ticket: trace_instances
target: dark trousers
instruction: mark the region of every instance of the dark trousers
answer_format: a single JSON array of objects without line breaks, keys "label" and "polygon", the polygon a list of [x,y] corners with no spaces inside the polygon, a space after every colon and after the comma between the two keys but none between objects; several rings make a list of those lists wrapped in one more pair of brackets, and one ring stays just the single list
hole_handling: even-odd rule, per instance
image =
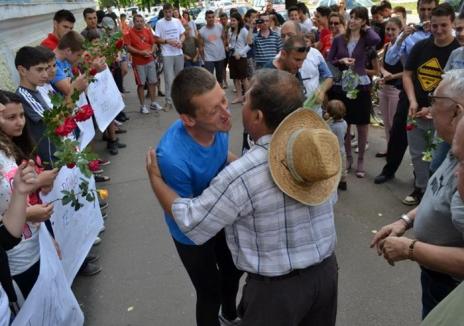
[{"label": "dark trousers", "polygon": [[401,91],[396,112],[393,119],[393,123],[390,132],[390,136],[387,149],[387,156],[386,158],[387,162],[382,171],[382,174],[388,176],[393,176],[399,168],[408,145],[406,126],[409,107],[409,101],[404,91]]},{"label": "dark trousers", "polygon": [[219,83],[223,83],[224,61],[222,60],[218,61],[205,61],[204,64],[205,69],[206,69],[213,74],[215,70],[215,72],[216,78]]},{"label": "dark trousers", "polygon": [[249,274],[244,288],[239,310],[242,321],[240,326],[334,326],[336,322],[338,278],[338,269],[335,254],[318,264],[298,271],[294,271],[289,274],[272,278]]},{"label": "dark trousers", "polygon": [[122,93],[124,91],[123,84],[123,80],[122,71],[120,65],[120,63],[114,63],[111,69],[112,74],[119,91]]},{"label": "dark trousers", "polygon": [[437,305],[461,283],[454,279],[449,275],[429,270],[421,266],[421,276],[422,298],[422,319],[424,319],[436,305]]},{"label": "dark trousers", "polygon": [[220,326],[218,316],[220,308],[223,316],[227,319],[232,320],[237,317],[236,298],[239,286],[239,281],[243,272],[237,270],[234,264],[229,250],[226,243],[224,229],[214,237],[202,245],[185,245],[173,240],[182,262],[195,288],[197,297],[196,308],[196,321],[198,326]]},{"label": "dark trousers", "polygon": [[40,260],[37,262],[24,272],[20,274],[13,276],[13,278],[16,283],[21,291],[23,295],[24,299],[26,299],[33,287],[39,275],[40,269]]}]

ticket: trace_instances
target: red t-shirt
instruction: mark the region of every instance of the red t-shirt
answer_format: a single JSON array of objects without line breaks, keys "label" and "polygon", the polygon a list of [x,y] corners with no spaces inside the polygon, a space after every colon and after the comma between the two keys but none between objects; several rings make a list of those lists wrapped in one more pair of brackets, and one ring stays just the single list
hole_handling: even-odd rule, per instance
[{"label": "red t-shirt", "polygon": [[[133,47],[138,50],[142,51],[147,50],[151,52],[155,40],[152,33],[150,29],[144,27],[141,31],[134,28],[131,28],[128,34],[124,35],[124,43]],[[142,55],[132,53],[132,60],[133,64],[138,65],[143,65],[148,63],[154,60],[153,56],[146,57]]]},{"label": "red t-shirt", "polygon": [[53,51],[54,50],[57,48],[59,41],[59,40],[53,33],[49,33],[47,37],[41,42],[41,46],[47,47],[48,48]]},{"label": "red t-shirt", "polygon": [[332,42],[332,35],[331,31],[327,28],[323,28],[320,32],[319,37],[319,39],[322,45],[320,52],[322,53],[324,57],[328,57],[327,56],[330,50]]}]

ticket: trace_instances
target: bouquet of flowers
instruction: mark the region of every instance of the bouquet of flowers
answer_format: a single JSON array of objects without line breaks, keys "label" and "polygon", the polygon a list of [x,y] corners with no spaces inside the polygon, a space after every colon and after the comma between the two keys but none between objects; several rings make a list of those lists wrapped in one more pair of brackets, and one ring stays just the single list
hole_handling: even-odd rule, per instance
[{"label": "bouquet of flowers", "polygon": [[356,99],[359,91],[357,88],[358,84],[359,86],[360,79],[358,75],[351,69],[348,69],[343,71],[341,80],[342,86],[342,90],[346,92],[347,94],[347,98],[352,99]]}]

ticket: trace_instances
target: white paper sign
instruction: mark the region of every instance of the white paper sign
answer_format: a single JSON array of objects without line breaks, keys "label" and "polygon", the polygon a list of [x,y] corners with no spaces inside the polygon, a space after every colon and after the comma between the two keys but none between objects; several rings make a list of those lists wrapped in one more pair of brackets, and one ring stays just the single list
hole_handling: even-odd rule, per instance
[{"label": "white paper sign", "polygon": [[79,305],[68,283],[47,228],[42,224],[39,231],[40,253],[40,272],[37,280],[27,299],[22,306],[12,325],[13,326],[60,326],[64,325],[71,326],[81,326],[84,322],[84,317]]},{"label": "white paper sign", "polygon": [[[78,138],[79,144],[79,148],[82,152],[86,147],[92,140],[95,136],[95,130],[92,118],[90,118],[82,122],[76,122],[79,128],[80,132],[79,139]],[[86,93],[81,93],[81,94],[77,103],[78,107],[80,108],[88,104],[85,94]]]},{"label": "white paper sign", "polygon": [[94,111],[96,121],[101,132],[104,132],[110,123],[114,120],[118,113],[124,109],[125,104],[112,75],[108,68],[94,76],[96,77],[96,81],[90,84],[87,91],[87,95]]},{"label": "white paper sign", "polygon": [[[99,205],[97,194],[95,193],[97,199],[93,202],[89,202],[84,198],[80,197],[80,203],[85,205],[77,211],[69,203],[63,207],[60,200],[53,202],[54,208],[51,220],[56,240],[61,247],[63,268],[69,284],[71,285],[78,271],[91,248],[99,232],[103,225],[103,221]],[[81,178],[85,178],[77,167],[70,169],[63,166],[55,180],[52,191],[45,196],[41,196],[44,203],[48,203],[58,198],[63,198],[62,190],[74,191],[76,193],[81,193],[79,186],[81,182]],[[93,176],[89,182],[89,189],[96,190]]]}]

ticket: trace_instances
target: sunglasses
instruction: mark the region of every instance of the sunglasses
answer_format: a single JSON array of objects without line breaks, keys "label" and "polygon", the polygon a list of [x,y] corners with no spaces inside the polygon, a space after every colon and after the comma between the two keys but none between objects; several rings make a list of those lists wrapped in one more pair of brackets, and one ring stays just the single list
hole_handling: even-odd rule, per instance
[{"label": "sunglasses", "polygon": [[302,46],[304,47],[294,47],[291,49],[301,53],[308,52],[310,49],[310,47]]},{"label": "sunglasses", "polygon": [[340,25],[340,22],[330,22],[329,25],[337,26]]}]

